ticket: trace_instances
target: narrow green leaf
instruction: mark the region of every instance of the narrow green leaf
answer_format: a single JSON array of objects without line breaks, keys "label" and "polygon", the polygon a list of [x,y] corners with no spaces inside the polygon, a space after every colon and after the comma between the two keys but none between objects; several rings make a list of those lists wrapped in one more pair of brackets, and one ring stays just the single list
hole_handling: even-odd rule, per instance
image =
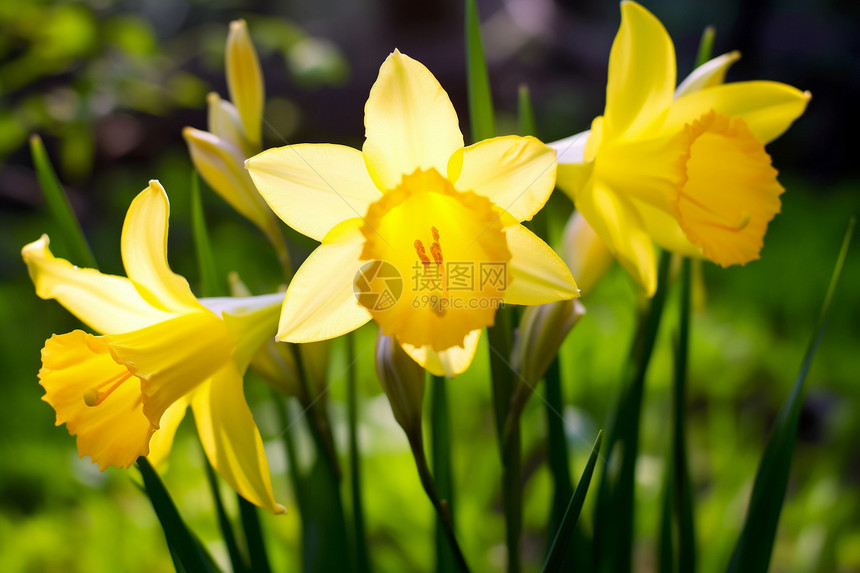
[{"label": "narrow green leaf", "polygon": [[696,67],[703,65],[705,63],[712,58],[715,39],[715,28],[712,26],[707,26],[704,30],[701,38],[696,60]]},{"label": "narrow green leaf", "polygon": [[240,495],[237,494],[241,518],[250,560],[250,570],[256,573],[270,573],[271,569],[268,558],[263,534],[258,513],[258,508]]},{"label": "narrow green leaf", "polygon": [[[595,554],[599,572],[627,573],[632,568],[632,554],[635,490],[635,470],[638,453],[638,445],[644,384],[661,319],[666,296],[670,255],[663,251],[658,268],[658,288],[645,315],[640,322],[625,376],[631,380],[620,398],[609,430],[607,451],[603,459],[603,469],[599,485],[595,518]],[[620,456],[620,470],[612,471],[615,464],[609,463],[614,455]]]},{"label": "narrow green leaf", "polygon": [[[355,549],[356,569],[358,573],[369,573],[371,569],[364,519],[363,501],[361,481],[361,459],[358,438],[358,385],[355,368],[350,368],[348,372],[347,386],[348,396],[349,449],[351,472],[351,484],[353,508],[353,536]],[[348,364],[355,364],[355,344],[353,332],[346,335],[347,359]]]},{"label": "narrow green leaf", "polygon": [[551,548],[543,569],[545,573],[555,572],[564,570],[562,566],[566,553],[571,545],[573,534],[588,490],[596,463],[602,439],[602,430],[596,438],[592,451],[582,475],[571,498],[557,534]]},{"label": "narrow green leaf", "polygon": [[673,471],[672,488],[674,499],[674,509],[678,534],[678,570],[686,572],[695,572],[696,564],[695,533],[693,512],[692,486],[689,474],[685,428],[685,412],[689,345],[689,331],[690,327],[692,271],[691,260],[685,257],[682,262],[681,277],[681,301],[678,340],[675,356],[673,406],[673,442],[671,459]]},{"label": "narrow green leaf", "polygon": [[[437,496],[446,506],[452,525],[454,522],[454,494],[451,455],[450,417],[448,407],[446,378],[438,376],[432,376],[430,385],[431,393],[431,437],[433,473],[433,479]],[[436,532],[436,572],[441,573],[455,572],[459,570],[454,552],[447,537],[441,518],[437,515]]]},{"label": "narrow green leaf", "polygon": [[207,297],[219,296],[226,293],[218,274],[215,259],[212,251],[207,229],[200,190],[199,179],[196,171],[192,171],[191,180],[191,206],[192,228],[199,269],[201,285],[201,295]]},{"label": "narrow green leaf", "polygon": [[237,544],[232,524],[224,506],[219,487],[217,476],[209,461],[204,456],[205,468],[207,479],[212,493],[221,534],[227,548],[230,560],[234,573],[240,573],[247,570],[247,566]]},{"label": "narrow green leaf", "polygon": [[495,136],[495,119],[488,73],[481,40],[480,23],[477,7],[476,0],[465,0],[465,30],[466,52],[467,83],[468,101],[472,138],[475,143]]},{"label": "narrow green leaf", "polygon": [[56,223],[63,242],[69,252],[69,258],[79,266],[96,269],[97,264],[81,228],[78,220],[71,207],[69,200],[56,175],[41,139],[37,134],[30,136],[30,149],[37,177],[50,212]]},{"label": "narrow green leaf", "polygon": [[664,485],[662,495],[659,536],[658,543],[658,553],[659,573],[674,573],[675,569],[674,540],[673,537],[673,515],[674,507],[673,498],[674,494],[673,479],[673,470],[668,463],[664,475]]},{"label": "narrow green leaf", "polygon": [[537,136],[537,131],[530,91],[527,85],[521,84],[518,91],[518,115],[520,134],[523,136]]},{"label": "narrow green leaf", "polygon": [[167,491],[156,472],[145,457],[138,457],[137,464],[143,479],[144,486],[162,527],[168,544],[188,573],[204,573],[212,570],[208,564],[201,547],[183,521]]},{"label": "narrow green leaf", "polygon": [[545,391],[548,440],[548,462],[553,481],[553,498],[549,528],[549,538],[554,539],[566,510],[568,501],[573,493],[572,480],[570,473],[567,443],[562,419],[558,416],[563,410],[563,404],[561,391],[559,359],[556,357],[551,364],[545,376]]},{"label": "narrow green leaf", "polygon": [[796,439],[804,392],[804,384],[825,329],[829,310],[844,264],[852,237],[855,221],[852,217],[847,229],[820,313],[791,392],[782,406],[760,462],[751,494],[747,516],[728,568],[729,573],[744,572],[767,572],[769,564],[788,481],[792,454]]}]

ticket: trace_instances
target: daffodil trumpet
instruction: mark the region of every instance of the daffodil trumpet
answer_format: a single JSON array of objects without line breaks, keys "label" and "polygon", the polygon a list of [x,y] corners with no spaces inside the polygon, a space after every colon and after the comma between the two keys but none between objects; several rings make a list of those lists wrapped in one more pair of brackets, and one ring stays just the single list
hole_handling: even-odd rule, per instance
[{"label": "daffodil trumpet", "polygon": [[593,121],[590,131],[551,144],[559,153],[558,187],[570,195],[578,209],[625,268],[652,297],[656,288],[656,266],[653,242],[675,253],[706,258],[725,267],[758,259],[768,223],[780,209],[780,195],[783,191],[764,145],[781,135],[804,111],[811,94],[778,82],[752,81],[723,84],[726,70],[740,55],[734,51],[703,64],[676,88],[675,51],[670,37],[658,19],[636,2],[626,1],[621,4],[622,20],[610,54],[605,113]]},{"label": "daffodil trumpet", "polygon": [[285,510],[274,500],[263,442],[243,393],[243,374],[252,356],[275,329],[283,294],[244,298],[195,299],[186,280],[170,270],[166,256],[169,206],[166,192],[155,180],[132,201],[123,225],[121,245],[123,262],[128,278],[100,273],[93,269],[78,268],[51,253],[47,235],[25,246],[21,252],[39,297],[56,300],[100,336],[80,330],[53,336],[44,344],[39,380],[45,391],[43,399],[55,409],[57,425],[64,424],[77,439],[79,456],[90,456],[102,471],[109,466],[128,467],[140,456],[147,456],[153,465],[164,465],[178,427],[190,404],[205,453],[220,476],[244,498],[276,514]]},{"label": "daffodil trumpet", "polygon": [[472,363],[482,328],[493,324],[496,308],[502,304],[537,304],[576,297],[579,293],[568,269],[550,247],[523,226],[545,203],[555,184],[555,151],[533,138],[508,136],[490,139],[465,147],[453,106],[439,83],[424,66],[396,50],[384,61],[365,107],[366,140],[361,151],[340,145],[301,144],[267,150],[245,162],[253,182],[274,212],[293,229],[321,242],[296,273],[287,290],[277,336],[283,342],[307,342],[337,337],[375,319],[383,333],[394,338],[411,358],[436,375],[456,376]]}]

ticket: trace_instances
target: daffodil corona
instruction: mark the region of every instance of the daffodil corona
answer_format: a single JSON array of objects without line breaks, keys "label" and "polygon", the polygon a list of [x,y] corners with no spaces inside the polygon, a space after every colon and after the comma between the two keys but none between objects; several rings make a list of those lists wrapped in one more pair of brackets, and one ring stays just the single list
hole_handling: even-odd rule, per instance
[{"label": "daffodil corona", "polygon": [[288,289],[281,315],[278,339],[290,342],[306,342],[336,337],[374,319],[386,335],[394,337],[414,360],[435,374],[453,376],[465,370],[473,359],[482,327],[492,325],[499,304],[536,304],[577,297],[577,287],[561,259],[540,239],[519,223],[532,217],[545,203],[555,183],[555,151],[531,137],[498,137],[465,147],[451,100],[430,72],[421,64],[395,50],[383,64],[365,107],[366,141],[361,151],[338,145],[294,145],[266,151],[245,163],[255,184],[272,209],[292,228],[322,242],[298,271]]},{"label": "daffodil corona", "polygon": [[551,144],[559,153],[558,183],[613,253],[650,296],[656,289],[655,257],[652,241],[681,254],[705,257],[725,267],[758,259],[767,225],[780,208],[781,187],[764,145],[782,134],[804,110],[811,95],[777,82],[756,81],[722,84],[726,69],[739,57],[737,53],[726,54],[701,66],[675,90],[675,51],[667,31],[653,14],[634,2],[622,2],[622,22],[610,54],[605,114],[593,121],[591,131]]},{"label": "daffodil corona", "polygon": [[44,346],[39,379],[46,392],[43,399],[55,409],[57,425],[65,423],[70,434],[76,435],[79,455],[89,455],[102,470],[109,466],[128,467],[140,456],[148,456],[155,465],[165,460],[188,405],[192,407],[201,441],[213,467],[238,492],[248,500],[277,514],[284,509],[274,501],[263,443],[243,394],[242,374],[252,356],[274,329],[283,294],[241,299],[195,299],[185,279],[169,270],[166,252],[169,207],[165,190],[154,180],[130,205],[122,233],[122,256],[128,278],[103,274],[95,270],[78,268],[52,255],[46,235],[21,250],[39,297],[56,300],[102,336],[96,336],[80,330],[51,337]]}]

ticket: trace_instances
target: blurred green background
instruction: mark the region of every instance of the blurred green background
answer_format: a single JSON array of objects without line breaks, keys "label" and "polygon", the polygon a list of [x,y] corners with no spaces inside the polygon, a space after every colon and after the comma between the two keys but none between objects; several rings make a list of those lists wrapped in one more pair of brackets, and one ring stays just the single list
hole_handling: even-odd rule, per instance
[{"label": "blurred green background", "polygon": [[[127,204],[153,177],[161,180],[171,199],[170,261],[195,286],[198,269],[191,246],[189,199],[190,161],[179,131],[184,125],[205,128],[205,94],[212,89],[226,96],[222,51],[230,19],[245,17],[263,62],[267,86],[266,145],[311,141],[361,145],[363,104],[381,62],[395,46],[426,64],[450,94],[467,131],[461,2],[297,2],[274,9],[260,2],[142,1],[93,0],[88,2],[3,2],[0,7],[0,362],[4,368],[0,420],[0,571],[172,571],[162,533],[147,500],[135,487],[136,471],[99,471],[78,456],[65,428],[56,428],[36,377],[45,338],[81,326],[56,303],[37,300],[19,255],[21,246],[56,228],[46,215],[26,145],[30,132],[42,135],[103,271],[122,274],[118,239]],[[740,48],[745,55],[728,79],[772,79],[814,92],[808,113],[770,149],[784,187],[783,212],[771,223],[761,261],[730,270],[703,264],[704,293],[692,327],[689,434],[702,572],[724,570],[743,518],[754,472],[773,419],[797,372],[849,217],[860,210],[856,139],[848,120],[859,93],[860,32],[857,3],[796,1],[696,3],[645,2],[675,38],[681,77],[691,69],[699,34],[706,24],[717,25],[717,53]],[[860,249],[850,252],[830,325],[812,371],[772,571],[860,571],[860,414],[860,296]],[[602,109],[608,51],[619,21],[616,3],[514,0],[478,2],[501,132],[514,133],[517,86],[530,85],[541,137],[549,141],[581,131]],[[433,515],[417,479],[407,442],[392,417],[373,370],[374,327],[364,327],[356,339],[361,405],[364,490],[372,560],[377,571],[431,571],[433,564]],[[566,422],[574,476],[578,474],[617,397],[638,303],[630,281],[617,267],[585,301],[589,312],[565,343],[561,357]],[[487,350],[483,347],[471,369],[450,385],[457,521],[461,542],[476,571],[501,570],[505,561],[498,461],[490,401]],[[648,382],[637,485],[636,570],[654,570],[664,456],[669,446],[670,358],[676,304],[670,304]],[[279,285],[276,259],[262,235],[209,191],[203,199],[220,272],[237,271],[255,293],[271,292]],[[288,483],[279,422],[264,382],[251,377],[247,389],[269,451],[276,491],[291,513],[263,518],[275,570],[300,570],[299,516]],[[545,412],[539,399],[532,399],[524,413],[525,527],[523,544],[527,571],[540,568],[552,488],[545,460]],[[220,563],[226,563],[193,431],[184,425],[165,480],[182,513]],[[346,451],[345,386],[347,363],[342,343],[336,343],[329,371],[329,404],[341,453]],[[573,206],[559,193],[547,208],[551,237],[557,239]],[[310,240],[288,231],[296,263],[315,246]],[[67,253],[57,239],[51,245],[59,257]]]}]

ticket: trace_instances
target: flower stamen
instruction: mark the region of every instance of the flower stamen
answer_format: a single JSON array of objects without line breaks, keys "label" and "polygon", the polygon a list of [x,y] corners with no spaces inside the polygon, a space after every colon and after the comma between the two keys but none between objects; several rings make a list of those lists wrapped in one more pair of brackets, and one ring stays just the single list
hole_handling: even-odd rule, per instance
[{"label": "flower stamen", "polygon": [[[88,407],[94,407],[100,405],[104,400],[127,380],[133,375],[128,370],[94,387],[90,387],[83,392],[83,400]],[[109,385],[111,386],[106,390],[101,392],[101,389]]]}]

